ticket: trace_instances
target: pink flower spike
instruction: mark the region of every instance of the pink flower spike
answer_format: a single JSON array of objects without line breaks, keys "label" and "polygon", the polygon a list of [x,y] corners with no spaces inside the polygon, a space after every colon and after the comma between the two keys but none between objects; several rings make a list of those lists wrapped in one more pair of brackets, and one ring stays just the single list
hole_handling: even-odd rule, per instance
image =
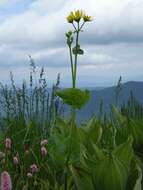
[{"label": "pink flower spike", "polygon": [[36,164],[32,164],[30,167],[32,173],[37,173],[39,169],[38,168]]},{"label": "pink flower spike", "polygon": [[11,149],[11,145],[12,143],[10,138],[6,138],[5,141],[5,148],[9,150]]},{"label": "pink flower spike", "polygon": [[1,177],[1,190],[12,190],[12,187],[11,178],[8,172],[7,171],[3,171],[5,172],[2,172]]},{"label": "pink flower spike", "polygon": [[44,146],[48,144],[48,140],[47,139],[43,139],[45,140],[42,140],[40,144],[42,145],[40,146]]},{"label": "pink flower spike", "polygon": [[43,145],[41,148],[41,154],[42,156],[46,156],[47,154],[47,150]]}]

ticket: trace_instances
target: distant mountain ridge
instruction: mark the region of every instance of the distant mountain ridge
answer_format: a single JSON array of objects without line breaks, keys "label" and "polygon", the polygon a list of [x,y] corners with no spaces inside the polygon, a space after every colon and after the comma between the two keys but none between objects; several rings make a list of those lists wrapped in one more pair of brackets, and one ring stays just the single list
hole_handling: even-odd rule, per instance
[{"label": "distant mountain ridge", "polygon": [[[101,100],[103,101],[103,110],[108,112],[110,108],[110,105],[115,105],[116,99],[116,86],[111,86],[113,87],[109,87],[101,89],[95,90],[91,90],[91,98],[90,100],[84,108],[78,111],[78,119],[79,121],[83,119],[84,118],[85,120],[92,116],[94,113],[97,114],[99,113],[99,109]],[[123,103],[127,103],[128,100],[131,92],[132,91],[134,96],[139,102],[143,104],[143,83],[141,80],[140,82],[134,81],[128,81],[130,82],[123,83],[121,86],[121,91],[119,97],[119,105],[121,105]]]}]

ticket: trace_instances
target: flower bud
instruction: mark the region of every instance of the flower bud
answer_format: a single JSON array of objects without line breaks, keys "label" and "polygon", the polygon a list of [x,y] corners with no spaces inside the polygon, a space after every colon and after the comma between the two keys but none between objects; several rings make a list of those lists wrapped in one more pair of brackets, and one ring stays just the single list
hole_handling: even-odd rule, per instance
[{"label": "flower bud", "polygon": [[33,164],[30,166],[31,170],[32,173],[37,173],[39,169],[38,168],[36,164]]},{"label": "flower bud", "polygon": [[28,178],[32,178],[33,174],[32,176],[32,173],[28,172],[27,175]]},{"label": "flower bud", "polygon": [[9,150],[11,149],[11,145],[12,143],[10,138],[6,138],[5,141],[5,148]]},{"label": "flower bud", "polygon": [[44,146],[42,147],[41,148],[41,154],[43,157],[47,155],[47,150]]},{"label": "flower bud", "polygon": [[45,140],[42,140],[40,144],[42,145],[40,146],[44,146],[48,144],[48,140],[47,139],[43,139]]},{"label": "flower bud", "polygon": [[18,165],[19,164],[19,160],[17,156],[15,156],[14,158],[13,156],[13,161],[14,165]]}]

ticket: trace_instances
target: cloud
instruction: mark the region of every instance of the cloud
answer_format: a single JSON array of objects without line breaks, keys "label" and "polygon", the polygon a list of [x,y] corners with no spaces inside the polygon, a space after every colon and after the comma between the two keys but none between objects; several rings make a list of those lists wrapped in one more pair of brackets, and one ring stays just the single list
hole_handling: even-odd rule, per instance
[{"label": "cloud", "polygon": [[137,21],[143,19],[142,9],[143,11],[143,2],[141,1],[125,0],[124,2],[117,0],[108,0],[108,2],[101,0],[93,1],[95,0],[84,1],[86,0],[77,0],[75,5],[75,0],[71,0],[67,1],[63,0],[57,0],[55,4],[53,1],[43,0],[33,2],[28,10],[21,14],[15,15],[5,20],[0,27],[0,39],[1,43],[13,43],[15,42],[23,44],[24,42],[27,46],[31,43],[45,44],[46,43],[50,45],[58,42],[63,43],[63,35],[66,29],[67,25],[65,19],[66,15],[72,10],[79,8],[85,9],[89,14],[93,15],[94,20],[92,24],[89,24],[88,29],[86,33],[86,39],[84,34],[83,36],[83,40],[86,44],[89,43],[96,43],[100,44],[118,42],[139,42],[143,41],[143,26],[142,22]]},{"label": "cloud", "polygon": [[[82,9],[93,16],[94,20],[86,25],[81,36],[81,46],[85,51],[85,55],[79,58],[80,71],[79,72],[80,77],[86,76],[89,81],[81,80],[88,84],[95,80],[100,81],[102,77],[104,82],[108,79],[110,84],[112,76],[123,74],[125,76],[136,78],[138,79],[141,75],[139,70],[142,66],[141,61],[143,57],[141,50],[143,47],[143,23],[140,21],[143,20],[143,0],[126,0],[122,1],[118,0],[95,0],[58,0],[54,1],[44,0],[26,1],[26,7],[22,0],[12,0],[11,2],[7,1],[0,1],[1,2],[0,6],[4,8],[10,3],[9,6],[15,6],[15,11],[13,10],[9,15],[7,11],[0,16],[0,68],[4,69],[5,71],[17,68],[17,73],[20,68],[26,68],[28,64],[27,54],[31,54],[38,66],[44,66],[50,70],[50,80],[52,80],[54,75],[59,71],[63,72],[63,79],[65,84],[69,79],[68,69],[69,63],[68,50],[65,46],[65,37],[64,35],[65,31],[71,28],[70,24],[66,23],[66,17],[69,12],[76,9]],[[18,7],[20,7],[21,12],[17,11]],[[96,74],[99,79],[94,79]],[[131,64],[133,69],[129,70]],[[21,77],[26,77],[24,73]],[[133,72],[134,68],[137,73]]]}]

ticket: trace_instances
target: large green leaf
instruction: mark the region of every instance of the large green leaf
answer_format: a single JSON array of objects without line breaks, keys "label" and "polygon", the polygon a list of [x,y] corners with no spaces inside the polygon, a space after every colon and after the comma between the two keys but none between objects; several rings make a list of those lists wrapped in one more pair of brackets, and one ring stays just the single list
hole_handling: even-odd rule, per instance
[{"label": "large green leaf", "polygon": [[74,108],[78,108],[79,109],[85,105],[89,100],[90,96],[90,94],[88,90],[84,90],[84,91],[77,88],[66,88],[66,89],[59,91],[56,93],[64,102],[65,103],[74,107]]},{"label": "large green leaf", "polygon": [[129,168],[131,160],[133,156],[133,150],[132,146],[133,140],[132,136],[130,136],[125,143],[121,144],[122,145],[117,146],[113,152],[114,155],[123,163],[124,163],[125,166],[129,166],[127,167]]},{"label": "large green leaf", "polygon": [[56,123],[57,127],[54,128],[52,132],[51,136],[49,139],[49,153],[57,167],[61,168],[66,166],[70,163],[75,163],[79,162],[80,156],[80,142],[78,138],[78,129],[74,126],[72,126],[72,123],[68,122],[67,122],[61,118],[57,118],[57,122]]},{"label": "large green leaf", "polygon": [[93,180],[95,188],[95,189],[100,190],[125,190],[126,186],[127,178],[127,172],[126,168],[115,156],[111,155],[107,155],[103,160],[96,163],[94,168],[93,175]]},{"label": "large green leaf", "polygon": [[94,149],[94,145],[98,144],[99,140],[100,141],[102,134],[102,129],[101,124],[97,121],[98,120],[94,117],[90,119],[85,126],[80,127],[78,130],[79,138],[81,142],[82,145],[85,146],[88,155],[92,155],[95,150]]},{"label": "large green leaf", "polygon": [[133,135],[134,140],[134,144],[137,148],[138,147],[143,145],[143,125],[141,120],[141,122],[137,121],[131,120],[128,126],[128,128],[129,128],[132,135]]},{"label": "large green leaf", "polygon": [[137,163],[136,167],[138,174],[138,178],[137,179],[134,187],[133,190],[142,190],[142,171],[139,165]]},{"label": "large green leaf", "polygon": [[89,173],[84,169],[80,167],[76,167],[70,166],[70,169],[74,179],[77,189],[78,190],[95,190],[95,189],[92,183],[92,179],[90,173]]},{"label": "large green leaf", "polygon": [[87,123],[86,127],[85,127],[82,129],[86,132],[87,138],[95,144],[99,142],[101,138],[102,134],[102,129],[101,125],[98,120],[94,117],[90,119]]},{"label": "large green leaf", "polygon": [[76,54],[83,55],[84,53],[84,52],[80,47],[80,45],[75,46],[72,50],[73,54],[75,55]]},{"label": "large green leaf", "polygon": [[125,189],[130,190],[142,190],[142,172],[141,165],[142,165],[140,160],[137,158],[135,156],[131,163],[130,172],[130,174],[128,179],[127,188]]},{"label": "large green leaf", "polygon": [[[130,136],[125,143],[122,144],[116,147],[113,151],[109,153],[104,150],[105,151],[102,151],[96,146],[95,150],[93,154],[99,155],[94,157],[95,159],[94,163],[92,164],[93,172],[93,181],[96,189],[98,190],[102,189],[103,190],[109,190],[107,189],[114,190],[124,190],[126,189],[127,181],[129,174],[129,172],[131,160],[133,157],[133,153],[132,144],[133,140],[131,136]],[[104,152],[104,157],[103,155]]]}]

